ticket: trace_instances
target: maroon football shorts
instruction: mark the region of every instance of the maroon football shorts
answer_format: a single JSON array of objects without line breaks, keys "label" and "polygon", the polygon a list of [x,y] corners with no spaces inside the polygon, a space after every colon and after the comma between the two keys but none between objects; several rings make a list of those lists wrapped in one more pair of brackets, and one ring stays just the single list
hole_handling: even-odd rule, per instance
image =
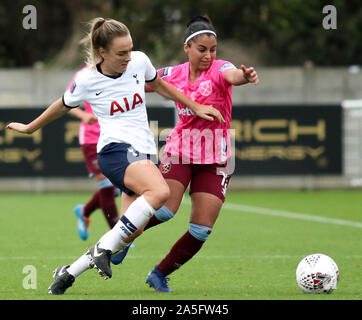
[{"label": "maroon football shorts", "polygon": [[[224,202],[227,189],[229,183],[230,177],[227,173],[227,169],[225,164],[222,165],[218,164],[186,164],[169,162],[161,163],[159,169],[165,179],[173,179],[182,183],[186,189],[190,183],[190,194],[197,192],[204,192],[212,194],[218,197]],[[217,172],[222,172],[222,174],[217,174]]]},{"label": "maroon football shorts", "polygon": [[90,177],[92,177],[99,174],[103,174],[102,173],[99,168],[98,162],[97,149],[97,144],[82,144],[81,147],[86,164],[87,169]]}]

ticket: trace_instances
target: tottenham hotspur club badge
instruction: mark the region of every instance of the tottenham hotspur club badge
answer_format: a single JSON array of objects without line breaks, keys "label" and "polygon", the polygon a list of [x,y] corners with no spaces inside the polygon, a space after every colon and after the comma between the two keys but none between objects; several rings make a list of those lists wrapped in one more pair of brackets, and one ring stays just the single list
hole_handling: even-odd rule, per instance
[{"label": "tottenham hotspur club badge", "polygon": [[133,74],[133,76],[136,80],[136,84],[139,84],[139,80],[137,78],[137,74]]}]

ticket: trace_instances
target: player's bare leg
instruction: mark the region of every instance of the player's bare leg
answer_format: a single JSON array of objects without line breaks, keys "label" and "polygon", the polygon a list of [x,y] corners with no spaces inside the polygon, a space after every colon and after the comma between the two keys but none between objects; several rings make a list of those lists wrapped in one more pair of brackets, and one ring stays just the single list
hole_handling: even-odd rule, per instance
[{"label": "player's bare leg", "polygon": [[146,201],[157,211],[168,199],[170,195],[170,191],[168,186],[158,169],[151,160],[142,160],[135,162],[131,163],[127,168],[125,172],[124,181],[125,186],[131,190],[132,190],[138,195],[143,195]]},{"label": "player's bare leg", "polygon": [[158,209],[166,202],[169,196],[170,192],[169,188],[158,169],[150,160],[142,160],[131,163],[126,169],[124,179],[124,185],[138,195],[137,199],[131,203],[115,226],[100,239],[98,243],[89,250],[89,254],[92,262],[102,276],[108,277],[112,277],[112,271],[110,267],[111,255],[121,251],[129,245],[125,240],[139,229],[145,225],[155,212]]},{"label": "player's bare leg", "polygon": [[[116,265],[120,264],[126,256],[131,245],[135,239],[139,236],[146,230],[171,219],[176,213],[181,203],[185,189],[183,184],[175,180],[171,179],[165,179],[171,191],[171,196],[167,201],[150,219],[147,223],[146,223],[129,237],[124,239],[125,243],[126,242],[131,244],[125,248],[120,252],[113,255],[111,259],[111,262]],[[128,207],[136,198],[136,196],[130,196],[122,192],[122,201],[121,216],[125,212]]]},{"label": "player's bare leg", "polygon": [[208,238],[216,221],[222,206],[223,201],[214,195],[203,192],[196,192],[191,195],[192,204],[189,229],[173,246],[170,251],[162,261],[148,274],[146,282],[157,291],[164,292],[169,292],[173,291],[168,287],[168,280],[167,276],[176,270],[192,258],[197,253]]},{"label": "player's bare leg", "polygon": [[213,228],[214,225],[218,217],[223,204],[223,202],[216,196],[209,193],[201,192],[196,192],[191,195],[192,205],[190,220],[190,223],[196,224]]}]

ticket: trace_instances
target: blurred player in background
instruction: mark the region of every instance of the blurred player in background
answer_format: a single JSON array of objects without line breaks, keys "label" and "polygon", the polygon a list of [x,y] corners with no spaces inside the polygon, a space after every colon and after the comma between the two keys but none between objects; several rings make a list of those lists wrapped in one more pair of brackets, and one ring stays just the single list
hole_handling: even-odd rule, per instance
[{"label": "blurred player in background", "polygon": [[[201,104],[211,105],[220,111],[226,122],[206,121],[196,116],[191,110],[180,103],[176,102],[180,120],[167,139],[163,157],[159,168],[171,191],[170,196],[165,205],[158,210],[149,221],[144,230],[171,219],[178,210],[184,193],[189,185],[192,205],[188,230],[173,246],[164,259],[160,261],[148,275],[146,282],[157,291],[164,292],[171,292],[167,276],[179,268],[195,255],[210,236],[223,204],[230,177],[227,161],[231,157],[230,134],[230,127],[232,103],[232,87],[249,83],[258,84],[259,80],[254,68],[246,68],[243,64],[239,70],[230,62],[216,59],[217,38],[216,33],[208,17],[198,17],[193,19],[187,26],[185,33],[184,50],[188,57],[188,62],[183,64],[157,70],[162,79],[171,84],[193,100]],[[139,231],[132,236],[138,236]]]},{"label": "blurred player in background", "polygon": [[[84,111],[79,108],[73,109],[68,113],[82,120],[79,129],[79,141],[86,164],[89,175],[89,177],[94,178],[98,185],[98,190],[94,193],[92,197],[85,205],[81,204],[75,206],[74,211],[78,220],[77,230],[80,238],[84,240],[88,239],[89,232],[88,228],[90,223],[90,216],[96,209],[101,208],[104,216],[110,228],[111,228],[117,223],[119,218],[116,200],[116,196],[118,189],[114,187],[112,183],[102,173],[99,168],[97,156],[97,144],[100,132],[100,128],[97,117],[94,114],[89,103],[84,102]],[[68,85],[67,90],[71,88],[73,81]],[[74,77],[78,74],[77,72]]]},{"label": "blurred player in background", "polygon": [[[92,22],[90,34],[91,44],[88,67],[77,74],[71,86],[62,97],[54,102],[37,118],[28,124],[14,122],[7,125],[7,129],[30,134],[64,115],[72,108],[77,107],[85,100],[89,103],[100,124],[101,131],[97,146],[98,162],[102,172],[114,185],[122,190],[122,216],[114,227],[101,237],[99,241],[69,266],[58,267],[54,272],[55,281],[49,287],[49,294],[63,294],[73,283],[78,276],[90,268],[96,268],[102,277],[109,278],[113,275],[110,265],[112,255],[122,252],[130,243],[130,236],[148,222],[155,212],[163,206],[170,194],[169,188],[154,162],[156,158],[156,145],[148,123],[145,100],[145,83],[162,96],[167,97],[184,105],[201,117],[211,121],[224,121],[219,111],[209,105],[201,105],[193,101],[159,77],[147,55],[139,51],[132,51],[133,43],[129,30],[125,25],[112,19],[97,18]],[[127,284],[131,280],[125,276]]]}]

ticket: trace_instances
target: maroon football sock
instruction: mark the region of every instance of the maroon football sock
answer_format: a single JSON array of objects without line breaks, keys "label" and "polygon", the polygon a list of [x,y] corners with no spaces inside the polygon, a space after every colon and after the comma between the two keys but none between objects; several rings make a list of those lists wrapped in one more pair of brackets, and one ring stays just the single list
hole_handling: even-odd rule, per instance
[{"label": "maroon football sock", "polygon": [[100,195],[100,190],[98,190],[98,191],[94,193],[92,197],[86,205],[85,203],[83,210],[83,214],[84,216],[89,218],[89,217],[96,209],[100,208],[100,201],[99,203]]},{"label": "maroon football sock", "polygon": [[115,187],[111,186],[112,187],[103,188],[99,190],[100,192],[100,199],[99,197],[100,208],[102,209],[104,216],[105,217],[110,228],[112,228],[118,221],[119,220],[118,211],[115,199]]},{"label": "maroon football sock", "polygon": [[166,276],[170,274],[176,270],[184,264],[194,256],[201,248],[204,242],[199,240],[194,237],[187,231],[173,246],[170,251],[164,259],[158,264],[157,268],[162,274]]},{"label": "maroon football sock", "polygon": [[156,215],[153,215],[148,222],[144,229],[144,231],[157,225],[163,222],[164,221],[161,221],[154,216]]}]

